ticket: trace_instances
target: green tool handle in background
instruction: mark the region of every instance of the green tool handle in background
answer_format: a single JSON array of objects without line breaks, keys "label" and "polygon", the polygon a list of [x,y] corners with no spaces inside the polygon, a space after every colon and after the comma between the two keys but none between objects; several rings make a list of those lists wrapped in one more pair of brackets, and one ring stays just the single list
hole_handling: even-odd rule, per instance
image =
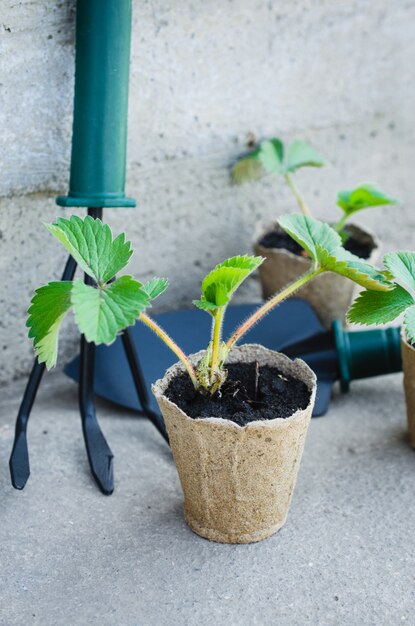
[{"label": "green tool handle in background", "polygon": [[347,392],[350,386],[350,382],[354,380],[382,375],[402,371],[400,328],[392,327],[388,328],[363,331],[348,331],[343,329],[341,321],[334,321],[333,326],[333,332],[338,358],[341,390]]},{"label": "green tool handle in background", "polygon": [[67,196],[59,196],[56,200],[58,205],[68,207],[135,207],[135,199],[125,197],[126,154],[131,28],[132,9],[131,0],[77,0],[76,29],[75,90],[72,147],[69,191]]}]

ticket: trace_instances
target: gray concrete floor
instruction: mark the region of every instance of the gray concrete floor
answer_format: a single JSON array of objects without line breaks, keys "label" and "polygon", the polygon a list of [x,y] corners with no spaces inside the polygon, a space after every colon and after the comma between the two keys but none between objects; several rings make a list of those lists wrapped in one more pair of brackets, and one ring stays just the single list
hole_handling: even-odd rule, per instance
[{"label": "gray concrete floor", "polygon": [[294,499],[286,526],[269,540],[246,546],[231,546],[212,543],[193,535],[182,518],[180,486],[169,451],[151,424],[101,401],[98,405],[103,429],[115,455],[116,491],[110,498],[99,494],[89,474],[76,405],[76,386],[59,373],[48,375],[34,409],[29,431],[32,474],[24,492],[13,491],[9,481],[8,464],[15,415],[23,388],[22,381],[1,391],[0,414],[0,625],[26,625],[147,625],[151,626],[176,625],[380,625],[415,624],[415,454],[407,445],[401,375],[356,383],[348,396],[335,395],[328,417],[312,420]]}]

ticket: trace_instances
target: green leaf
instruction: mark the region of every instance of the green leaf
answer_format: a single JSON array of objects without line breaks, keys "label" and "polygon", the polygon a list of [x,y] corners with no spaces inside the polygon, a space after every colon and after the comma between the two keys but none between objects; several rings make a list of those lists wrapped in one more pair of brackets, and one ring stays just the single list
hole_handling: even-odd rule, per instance
[{"label": "green leaf", "polygon": [[277,138],[272,138],[272,139],[261,142],[258,157],[265,171],[269,173],[276,173],[281,174],[284,170],[284,146],[282,141]]},{"label": "green leaf", "polygon": [[348,252],[342,248],[340,235],[327,224],[319,221],[311,217],[297,214],[290,214],[280,217],[278,221],[281,227],[296,241],[304,248],[320,268],[340,274],[369,289],[385,291],[392,289],[392,285],[381,271]]},{"label": "green leaf", "polygon": [[372,185],[368,184],[364,184],[352,190],[338,192],[337,205],[343,210],[346,215],[350,215],[356,212],[366,208],[384,205],[397,204],[398,200],[388,195]]},{"label": "green leaf", "polygon": [[370,290],[381,291],[389,291],[393,289],[393,285],[381,270],[363,261],[358,257],[345,250],[341,247],[334,251],[334,254],[330,255],[324,250],[320,251],[318,255],[318,259],[321,267],[327,271],[331,271],[344,276],[352,280],[358,284]]},{"label": "green leaf", "polygon": [[192,301],[197,307],[213,314],[219,308],[227,305],[235,291],[246,278],[264,261],[263,257],[246,256],[233,257],[216,266],[204,279],[202,285],[202,294],[201,299]]},{"label": "green leaf", "polygon": [[71,295],[71,300],[78,326],[88,341],[97,344],[111,344],[116,338],[117,334],[128,326],[133,325],[138,317],[151,303],[148,294],[141,288],[141,284],[128,276],[123,276],[101,289],[87,285],[81,281],[74,281]]},{"label": "green leaf", "polygon": [[298,214],[287,214],[280,217],[278,220],[279,225],[298,243],[306,250],[313,260],[318,260],[318,253],[317,246],[325,250],[331,255],[341,244],[341,240],[339,234],[327,224],[317,220],[311,217]]},{"label": "green leaf", "polygon": [[141,286],[142,289],[147,295],[150,300],[154,300],[166,290],[168,286],[168,279],[164,278],[154,278]]},{"label": "green leaf", "polygon": [[408,290],[415,292],[415,252],[406,252],[402,251],[386,254],[383,260],[385,266],[393,276],[395,280]]},{"label": "green leaf", "polygon": [[220,264],[218,264],[214,270],[221,268],[234,268],[238,270],[248,272],[247,276],[256,269],[262,264],[265,259],[259,256],[245,255],[228,258]]},{"label": "green leaf", "polygon": [[286,169],[287,172],[294,172],[300,168],[305,167],[321,167],[325,165],[325,161],[322,155],[311,147],[311,146],[304,141],[300,140],[295,140],[290,145],[288,151]]},{"label": "green leaf", "polygon": [[218,309],[218,305],[207,301],[207,300],[200,299],[196,299],[192,301],[194,305],[198,308],[207,312],[213,313],[214,312]]},{"label": "green leaf", "polygon": [[404,326],[406,334],[409,340],[413,343],[415,343],[415,306],[410,306],[412,307],[408,308],[404,316]]},{"label": "green leaf", "polygon": [[239,185],[248,182],[258,180],[264,176],[265,172],[258,158],[259,148],[253,152],[237,161],[232,168],[231,172],[232,178],[234,183]]},{"label": "green leaf", "polygon": [[284,171],[284,146],[282,141],[276,137],[269,140],[262,141],[258,148],[240,159],[235,164],[232,169],[232,175],[233,181],[237,184],[241,184],[251,181],[258,180],[268,173],[275,173],[282,174]]},{"label": "green leaf", "polygon": [[347,317],[350,322],[368,325],[377,324],[385,324],[393,320],[414,304],[414,299],[402,288],[398,284],[390,291],[385,292],[377,291],[364,291],[356,298],[348,312]]},{"label": "green leaf", "polygon": [[125,240],[125,235],[121,234],[114,239],[110,227],[99,220],[88,216],[83,219],[72,215],[70,219],[58,218],[55,224],[46,225],[49,230],[66,248],[85,273],[92,277],[99,284],[103,284],[110,280],[122,269],[126,266],[132,254],[131,243]]},{"label": "green leaf", "polygon": [[240,184],[253,180],[257,180],[267,173],[283,174],[293,172],[302,167],[321,167],[326,163],[322,155],[305,142],[300,140],[296,140],[290,144],[285,164],[284,157],[284,145],[280,138],[275,137],[271,139],[262,141],[257,149],[239,160],[232,168],[232,176],[235,183]]},{"label": "green leaf", "polygon": [[29,316],[26,324],[29,329],[29,336],[33,341],[34,348],[37,356],[40,363],[45,363],[48,370],[56,365],[58,346],[58,339],[60,326],[66,314],[69,310],[71,306],[71,301],[70,297],[72,286],[72,282],[52,282],[36,290],[34,297],[32,298],[31,305],[28,311]]}]

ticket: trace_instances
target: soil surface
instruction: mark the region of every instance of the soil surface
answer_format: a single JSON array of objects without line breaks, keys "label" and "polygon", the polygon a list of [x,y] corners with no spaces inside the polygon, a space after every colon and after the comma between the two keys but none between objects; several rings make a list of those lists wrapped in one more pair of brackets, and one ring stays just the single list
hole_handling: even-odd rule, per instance
[{"label": "soil surface", "polygon": [[[301,256],[307,256],[307,255],[301,246],[285,232],[276,227],[272,230],[268,231],[259,241],[259,244],[266,248],[284,249],[289,251],[294,254]],[[368,259],[372,251],[372,247],[365,242],[360,241],[351,235],[344,244],[344,248],[362,259]],[[345,229],[347,233],[347,227]]]},{"label": "soil surface", "polygon": [[310,391],[304,382],[281,373],[277,368],[258,367],[256,362],[245,364],[228,364],[228,377],[220,391],[213,396],[206,396],[195,390],[187,373],[184,373],[172,380],[166,392],[166,396],[183,410],[190,418],[199,418],[214,417],[227,419],[243,426],[253,421],[273,419],[277,417],[284,418],[290,417],[297,409],[305,409],[309,403],[310,397]]}]

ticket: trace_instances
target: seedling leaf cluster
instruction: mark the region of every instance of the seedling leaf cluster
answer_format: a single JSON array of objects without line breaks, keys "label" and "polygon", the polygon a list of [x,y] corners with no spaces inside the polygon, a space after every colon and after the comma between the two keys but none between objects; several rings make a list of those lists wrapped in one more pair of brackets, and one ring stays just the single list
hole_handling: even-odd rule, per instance
[{"label": "seedling leaf cluster", "polygon": [[111,344],[124,329],[139,320],[156,333],[183,363],[196,389],[203,393],[215,394],[226,380],[226,360],[233,347],[260,319],[281,302],[321,273],[329,271],[343,275],[369,290],[384,297],[396,288],[388,273],[381,272],[343,249],[339,234],[329,226],[309,216],[291,214],[281,217],[279,223],[307,252],[313,261],[313,268],[262,305],[225,340],[221,337],[225,312],[236,290],[265,259],[257,256],[234,256],[217,265],[203,280],[200,298],[193,303],[212,317],[211,340],[196,370],[181,349],[146,312],[152,301],[166,290],[168,284],[165,278],[155,278],[144,284],[127,275],[116,278],[116,274],[126,268],[132,254],[131,242],[125,240],[124,234],[114,238],[108,225],[87,216],[84,220],[74,215],[69,219],[60,218],[47,228],[65,247],[93,281],[92,285],[79,280],[49,283],[36,291],[31,303],[27,324],[38,359],[50,368],[56,364],[60,326],[66,314],[73,309],[77,325],[88,341],[98,344]]},{"label": "seedling leaf cluster", "polygon": [[63,244],[85,273],[94,280],[94,287],[79,280],[49,283],[36,291],[28,312],[29,337],[33,339],[34,347],[40,362],[45,362],[48,369],[56,365],[59,329],[67,313],[72,309],[79,328],[89,342],[109,344],[114,341],[118,333],[128,326],[134,324],[138,316],[151,305],[151,301],[167,288],[167,280],[157,278],[144,285],[127,275],[115,279],[116,273],[122,270],[128,263],[132,254],[131,243],[125,240],[124,233],[114,239],[110,227],[88,216],[84,220],[74,215],[69,219],[59,218],[54,225],[46,225],[50,232]]},{"label": "seedling leaf cluster", "polygon": [[[238,160],[232,168],[232,176],[235,183],[240,184],[259,179],[268,174],[273,174],[282,176],[294,196],[303,215],[311,216],[311,212],[309,206],[294,181],[292,174],[305,167],[321,167],[325,165],[325,161],[322,155],[306,142],[301,140],[295,140],[286,147],[280,138],[273,138],[263,141],[252,151]],[[344,242],[348,235],[343,229],[349,217],[357,212],[367,208],[385,205],[397,204],[398,200],[387,194],[371,184],[362,184],[354,189],[339,191],[337,198],[337,206],[344,212],[332,228],[341,234]]]},{"label": "seedling leaf cluster", "polygon": [[403,314],[403,324],[407,337],[411,342],[415,343],[415,253],[402,251],[386,254],[383,260],[387,275],[393,288],[383,293],[371,291],[365,291],[358,296],[348,312],[348,321],[365,325],[384,324],[392,321]]}]

